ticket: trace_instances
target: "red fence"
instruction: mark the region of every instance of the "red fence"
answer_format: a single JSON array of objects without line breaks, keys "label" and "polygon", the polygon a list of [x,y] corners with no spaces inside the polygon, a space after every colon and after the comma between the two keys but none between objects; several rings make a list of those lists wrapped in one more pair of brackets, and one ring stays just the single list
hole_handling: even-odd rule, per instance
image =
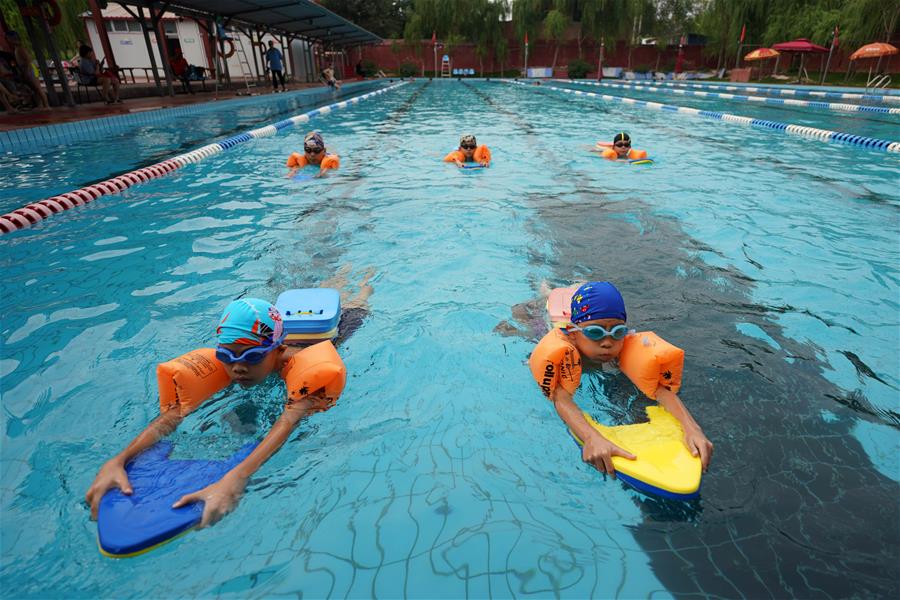
[{"label": "red fence", "polygon": [[[629,46],[622,41],[604,48],[603,66],[630,68],[637,71],[673,71],[678,53],[678,47],[648,46]],[[380,69],[396,73],[402,63],[417,64],[417,74],[432,74],[435,68],[433,47],[428,39],[416,48],[405,45],[402,40],[387,41],[380,45],[363,47],[361,59],[373,61]],[[447,54],[451,60],[451,68],[473,68],[479,75],[501,72],[500,62],[491,56],[479,60],[473,44],[459,44],[447,52],[438,41],[437,64],[439,69],[442,55]],[[592,67],[587,77],[596,78],[600,46],[591,42],[584,42],[579,53],[578,43],[570,41],[560,44],[554,76],[566,76],[568,63],[580,56]],[[717,68],[717,56],[702,46],[685,46],[682,70],[704,70]],[[552,67],[555,50],[555,44],[539,41],[529,46],[528,67]],[[504,67],[507,71],[521,69],[524,63],[524,46],[510,48]],[[835,52],[829,68],[830,72],[844,72],[847,68],[850,49],[839,48]],[[808,71],[820,71],[827,55],[806,56],[805,65]],[[900,55],[884,58],[882,66],[892,73],[900,72]],[[791,70],[791,60],[799,60],[789,55],[781,55],[779,71],[783,73]],[[874,60],[856,61],[855,70],[864,71],[876,64]],[[763,61],[765,70],[771,69],[775,64],[771,61]],[[724,66],[730,69],[735,66],[733,56]],[[749,63],[742,61],[741,66],[760,66],[761,62]],[[355,64],[358,54],[353,51],[351,63]],[[743,53],[749,52],[753,48],[747,47]]]}]

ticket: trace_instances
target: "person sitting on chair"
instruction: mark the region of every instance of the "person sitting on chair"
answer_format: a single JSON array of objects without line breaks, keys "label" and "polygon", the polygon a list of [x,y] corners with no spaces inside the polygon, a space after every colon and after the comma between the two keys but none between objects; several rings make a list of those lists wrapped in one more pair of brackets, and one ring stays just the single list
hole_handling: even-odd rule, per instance
[{"label": "person sitting on chair", "polygon": [[174,76],[181,81],[186,91],[192,94],[195,93],[189,81],[196,80],[203,80],[202,68],[190,65],[184,57],[180,47],[174,51],[174,55],[170,59],[170,67]]},{"label": "person sitting on chair", "polygon": [[79,52],[81,57],[79,64],[79,69],[83,84],[88,85],[100,85],[104,99],[107,104],[118,103],[122,102],[119,96],[119,79],[109,70],[100,71],[100,65],[96,58],[94,51],[90,46],[82,45]]}]

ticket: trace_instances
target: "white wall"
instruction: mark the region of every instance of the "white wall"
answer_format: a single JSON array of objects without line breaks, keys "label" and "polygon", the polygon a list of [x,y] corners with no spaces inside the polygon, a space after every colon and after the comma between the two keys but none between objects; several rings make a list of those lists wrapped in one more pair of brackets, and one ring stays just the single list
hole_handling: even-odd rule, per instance
[{"label": "white wall", "polygon": [[[139,31],[107,31],[113,53],[117,64],[122,67],[150,67],[151,65],[143,32]],[[203,67],[208,66],[207,56],[199,27],[196,22],[187,19],[176,23],[179,41],[186,60],[191,64]],[[105,57],[102,43],[93,20],[87,20],[86,25],[90,39],[90,43],[99,61]],[[149,35],[154,56],[158,67],[162,65],[160,54],[155,35],[151,31]],[[139,78],[144,76],[143,71],[136,71],[135,76]]]},{"label": "white wall", "polygon": [[[142,31],[107,31],[117,64],[121,67],[151,67],[150,60]],[[192,19],[176,21],[178,37],[184,55],[188,63],[206,68],[210,66],[199,25]],[[252,46],[249,37],[232,31],[233,42],[237,50],[238,37],[243,44],[251,75],[255,76],[256,70],[254,64],[253,49],[260,56],[260,48]],[[94,22],[89,19],[86,24],[91,44],[99,61],[104,57],[103,47]],[[305,47],[301,42],[296,42],[284,57],[286,75],[291,73],[290,54],[294,53],[297,69],[303,74],[303,59],[298,52]],[[228,67],[231,77],[240,78],[242,74],[238,51],[228,59]],[[149,32],[151,44],[158,68],[162,65],[155,34]],[[268,49],[268,40],[273,40],[277,49],[283,51],[280,39],[267,35],[263,37],[264,49]],[[136,71],[135,75],[139,80],[144,77],[144,71]],[[257,61],[263,71],[265,66],[260,57]]]}]

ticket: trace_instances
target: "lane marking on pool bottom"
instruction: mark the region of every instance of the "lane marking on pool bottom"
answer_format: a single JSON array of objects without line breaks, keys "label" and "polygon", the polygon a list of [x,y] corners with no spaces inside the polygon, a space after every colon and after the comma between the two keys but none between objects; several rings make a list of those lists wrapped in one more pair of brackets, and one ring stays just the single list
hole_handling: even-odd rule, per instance
[{"label": "lane marking on pool bottom", "polygon": [[118,193],[132,186],[165,176],[188,164],[197,162],[253,139],[272,136],[284,129],[300,124],[309,122],[311,118],[327,115],[334,110],[346,108],[351,105],[395,89],[408,83],[401,82],[396,84],[318,108],[275,123],[241,133],[146,167],[132,171],[104,181],[27,205],[0,216],[0,235],[29,227],[55,214],[90,202],[104,196]]},{"label": "lane marking on pool bottom", "polygon": [[596,86],[648,92],[659,92],[680,95],[691,95],[701,97],[770,104],[781,106],[795,106],[836,111],[859,113],[871,113],[900,115],[900,108],[893,108],[842,103],[776,98],[743,94],[722,93],[709,91],[696,91],[652,85],[634,85],[628,82],[624,83],[596,82],[573,80],[553,80],[562,83]]},{"label": "lane marking on pool bottom", "polygon": [[[834,131],[747,117],[720,112],[703,110],[687,107],[640,100],[622,96],[616,96],[545,85],[541,89],[548,89],[578,96],[584,96],[683,114],[745,125],[762,127],[795,135],[799,135],[823,141],[837,141],[873,149],[889,152],[900,152],[900,142],[877,139]],[[529,87],[527,83],[517,81],[508,81],[508,83]]]}]

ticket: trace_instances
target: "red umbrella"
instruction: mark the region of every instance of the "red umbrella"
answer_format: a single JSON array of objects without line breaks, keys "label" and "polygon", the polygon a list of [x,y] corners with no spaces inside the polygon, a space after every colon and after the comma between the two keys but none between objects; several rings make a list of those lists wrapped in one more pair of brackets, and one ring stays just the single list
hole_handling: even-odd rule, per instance
[{"label": "red umbrella", "polygon": [[792,41],[774,44],[772,48],[781,52],[798,53],[801,55],[800,68],[798,72],[798,82],[803,71],[804,55],[808,53],[828,53],[828,48],[815,44],[804,38],[800,38]]}]

